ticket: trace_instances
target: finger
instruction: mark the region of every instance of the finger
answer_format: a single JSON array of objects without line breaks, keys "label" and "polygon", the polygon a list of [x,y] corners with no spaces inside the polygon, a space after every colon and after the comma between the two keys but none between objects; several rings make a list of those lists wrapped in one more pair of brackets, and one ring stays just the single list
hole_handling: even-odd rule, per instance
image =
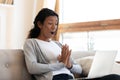
[{"label": "finger", "polygon": [[62,53],[65,53],[66,49],[66,45],[63,45],[62,48]]},{"label": "finger", "polygon": [[71,51],[73,50],[69,50],[68,54],[67,55],[67,59],[69,60],[71,55]]},{"label": "finger", "polygon": [[62,51],[62,56],[67,56],[68,50],[67,52],[68,47],[67,49],[68,46],[65,44],[64,46],[63,44]]},{"label": "finger", "polygon": [[65,45],[63,45],[62,48],[61,56],[64,57],[65,55]]},{"label": "finger", "polygon": [[69,46],[66,46],[66,53],[70,54],[69,53]]}]

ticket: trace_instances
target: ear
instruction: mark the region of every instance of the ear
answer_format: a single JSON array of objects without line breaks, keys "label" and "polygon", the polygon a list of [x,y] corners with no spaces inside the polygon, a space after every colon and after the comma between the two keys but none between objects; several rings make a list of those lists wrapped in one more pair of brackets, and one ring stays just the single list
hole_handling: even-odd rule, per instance
[{"label": "ear", "polygon": [[38,21],[37,24],[40,29],[42,28],[42,25],[40,21]]}]

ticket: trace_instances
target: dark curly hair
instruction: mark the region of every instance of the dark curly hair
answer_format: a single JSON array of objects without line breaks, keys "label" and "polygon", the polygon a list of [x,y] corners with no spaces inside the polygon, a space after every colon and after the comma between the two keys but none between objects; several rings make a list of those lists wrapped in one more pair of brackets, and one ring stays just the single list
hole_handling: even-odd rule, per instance
[{"label": "dark curly hair", "polygon": [[46,8],[42,8],[44,9],[41,9],[35,18],[34,22],[34,26],[30,31],[28,35],[28,38],[37,38],[39,35],[41,30],[40,29],[37,24],[37,23],[39,20],[41,24],[44,24],[45,19],[50,16],[56,16],[58,18],[58,22],[57,26],[59,23],[59,17],[57,13],[56,14],[53,10]]}]

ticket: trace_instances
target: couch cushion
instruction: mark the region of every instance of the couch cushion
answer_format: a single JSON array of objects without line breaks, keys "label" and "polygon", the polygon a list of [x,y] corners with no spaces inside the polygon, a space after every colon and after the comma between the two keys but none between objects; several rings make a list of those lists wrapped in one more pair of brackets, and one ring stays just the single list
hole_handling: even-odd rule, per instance
[{"label": "couch cushion", "polygon": [[77,59],[89,56],[94,56],[96,51],[73,51],[71,55],[73,57],[71,58]]},{"label": "couch cushion", "polygon": [[77,63],[81,65],[82,69],[83,70],[81,75],[85,77],[88,75],[90,69],[94,56],[89,56],[81,58],[75,60]]},{"label": "couch cushion", "polygon": [[112,74],[119,74],[120,76],[120,63],[117,63],[115,62],[112,69]]},{"label": "couch cushion", "polygon": [[27,71],[24,59],[24,55],[22,50],[18,50],[17,49],[13,50],[0,50],[0,80],[31,80],[31,76]]}]

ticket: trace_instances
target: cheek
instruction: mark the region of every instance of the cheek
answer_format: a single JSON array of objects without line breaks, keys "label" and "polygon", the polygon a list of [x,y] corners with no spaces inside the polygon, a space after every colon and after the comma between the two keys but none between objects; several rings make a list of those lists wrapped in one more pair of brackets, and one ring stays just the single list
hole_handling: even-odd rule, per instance
[{"label": "cheek", "polygon": [[52,27],[50,25],[46,25],[45,28],[47,31],[50,31]]},{"label": "cheek", "polygon": [[56,26],[55,29],[56,31],[58,28],[58,26]]},{"label": "cheek", "polygon": [[46,26],[44,26],[43,32],[46,33],[48,33],[50,30],[50,28]]}]

